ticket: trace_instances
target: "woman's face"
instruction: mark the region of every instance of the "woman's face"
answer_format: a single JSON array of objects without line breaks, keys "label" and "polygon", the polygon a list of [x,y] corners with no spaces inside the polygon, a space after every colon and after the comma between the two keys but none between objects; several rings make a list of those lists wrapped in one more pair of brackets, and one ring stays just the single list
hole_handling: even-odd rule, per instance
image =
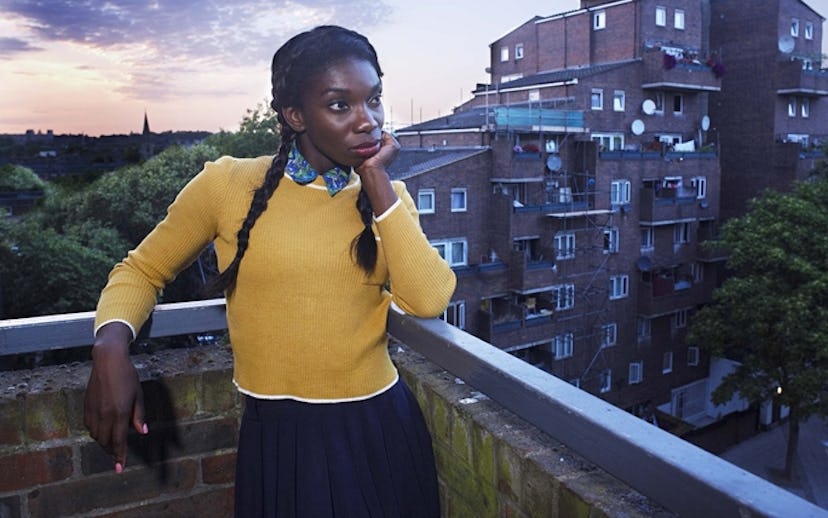
[{"label": "woman's face", "polygon": [[323,172],[337,165],[356,167],[379,151],[384,112],[381,97],[382,84],[373,66],[368,61],[349,59],[333,64],[308,82],[309,86],[302,96],[301,107],[285,107],[283,113],[291,128],[298,133],[298,146],[303,155],[317,171]]}]

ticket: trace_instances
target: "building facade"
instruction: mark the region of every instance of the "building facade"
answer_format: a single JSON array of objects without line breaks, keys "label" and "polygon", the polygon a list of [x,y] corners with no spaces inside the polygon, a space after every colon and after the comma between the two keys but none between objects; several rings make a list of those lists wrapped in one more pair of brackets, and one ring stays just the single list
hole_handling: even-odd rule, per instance
[{"label": "building facade", "polygon": [[[701,422],[709,412],[707,380],[710,360],[695,346],[685,343],[686,326],[694,310],[709,301],[723,274],[725,255],[713,246],[723,214],[721,165],[724,153],[723,115],[716,113],[729,76],[740,72],[725,59],[732,53],[712,35],[720,23],[712,21],[729,2],[689,0],[623,0],[608,2],[583,0],[579,9],[546,17],[534,17],[491,44],[491,84],[478,84],[470,101],[456,108],[453,114],[397,131],[403,150],[392,174],[405,180],[420,209],[423,228],[458,273],[458,290],[445,318],[481,338],[616,405],[646,418],[656,408],[681,419]],[[468,154],[448,166],[414,167],[419,159]],[[792,7],[816,15],[800,1],[788,0]],[[815,17],[811,37],[821,43]],[[800,72],[799,83],[811,80]],[[804,96],[802,85],[795,95]]]}]

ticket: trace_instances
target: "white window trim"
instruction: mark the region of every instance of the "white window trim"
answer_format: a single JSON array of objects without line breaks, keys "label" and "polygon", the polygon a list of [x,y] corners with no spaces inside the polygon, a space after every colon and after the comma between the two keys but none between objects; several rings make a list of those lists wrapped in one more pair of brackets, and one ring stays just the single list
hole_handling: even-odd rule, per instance
[{"label": "white window trim", "polygon": [[675,9],[674,14],[674,28],[680,30],[684,30],[686,25],[686,17],[684,9]]},{"label": "white window trim", "polygon": [[655,235],[653,227],[642,227],[642,239],[646,234],[646,241],[641,242],[640,249],[643,251],[649,251],[654,249],[654,239]]},{"label": "white window trim", "polygon": [[795,18],[792,18],[791,23],[791,28],[790,35],[793,37],[798,37],[799,35],[799,19]]},{"label": "white window trim", "polygon": [[502,46],[500,49],[500,62],[507,62],[509,59],[509,47],[507,46]]},{"label": "white window trim", "polygon": [[648,318],[638,317],[636,324],[636,333],[639,340],[645,340],[651,338],[652,334],[652,321]]},{"label": "white window trim", "polygon": [[[458,266],[466,266],[468,263],[468,244],[466,238],[452,238],[454,239],[435,240],[430,242],[431,245],[439,251],[442,249],[441,257],[443,257],[451,267]],[[454,257],[452,252],[454,244],[463,244],[463,257],[458,259]],[[446,256],[451,255],[451,258]]]},{"label": "white window trim", "polygon": [[796,98],[792,97],[788,99],[788,116],[794,118],[792,117],[796,117],[797,111],[797,102]]},{"label": "white window trim", "polygon": [[[468,203],[468,193],[467,188],[451,188],[451,198],[450,200],[451,212],[466,212]],[[454,203],[454,195],[462,193],[463,197],[463,206],[461,207],[455,208]]]},{"label": "white window trim", "polygon": [[589,136],[591,140],[597,142],[599,145],[604,147],[604,149],[599,151],[616,151],[623,150],[624,146],[624,133],[593,133]]},{"label": "white window trim", "polygon": [[618,254],[620,247],[620,230],[616,227],[612,227],[604,230],[605,242],[606,246],[604,247],[603,254]]},{"label": "white window trim", "polygon": [[514,49],[515,58],[516,60],[523,59],[524,55],[524,45],[521,43],[519,43],[515,45],[515,51]]},{"label": "white window trim", "polygon": [[687,324],[689,313],[687,309],[682,309],[673,313],[672,318],[673,329],[686,328]]},{"label": "white window trim", "polygon": [[613,94],[613,110],[617,112],[625,112],[625,92],[622,90],[615,90]]},{"label": "white window trim", "polygon": [[698,347],[694,346],[690,346],[687,350],[687,362],[688,366],[699,366],[699,354],[700,352]]},{"label": "white window trim", "polygon": [[[590,105],[592,110],[603,110],[603,89],[599,88],[592,88],[590,98]],[[595,102],[596,98],[598,102]]]},{"label": "white window trim", "polygon": [[805,23],[804,36],[806,40],[812,40],[813,38],[814,30],[814,26],[813,22],[807,21]]},{"label": "white window trim", "polygon": [[654,101],[656,105],[655,114],[663,115],[665,110],[664,106],[665,104],[665,97],[664,92],[656,92],[654,96],[655,97]]},{"label": "white window trim", "polygon": [[666,27],[667,13],[667,8],[664,6],[656,6],[655,11],[655,25],[658,27]]},{"label": "white window trim", "polygon": [[707,186],[707,180],[706,176],[699,176],[691,178],[691,187],[695,187],[696,191],[696,199],[702,199],[706,198]]},{"label": "white window trim", "polygon": [[662,361],[662,374],[667,374],[672,372],[673,368],[673,351],[668,351],[664,353]]},{"label": "white window trim", "polygon": [[574,258],[576,255],[576,236],[574,232],[558,232],[555,236],[556,259],[562,260]]},{"label": "white window trim", "polygon": [[636,384],[640,384],[643,380],[643,361],[638,361],[629,363],[628,374],[628,384],[631,385]]},{"label": "white window trim", "polygon": [[610,277],[610,287],[609,300],[615,300],[629,297],[629,275],[615,275]]},{"label": "white window trim", "polygon": [[600,347],[605,348],[615,346],[617,343],[617,332],[618,326],[616,322],[606,324],[602,325],[601,330],[601,343]]},{"label": "white window trim", "polygon": [[[436,212],[436,198],[434,189],[420,189],[417,194],[418,214],[432,214]],[[423,196],[430,197],[431,201],[431,209],[420,207],[420,197]]]},{"label": "white window trim", "polygon": [[674,223],[674,228],[673,243],[676,245],[681,244],[685,244],[690,242],[690,232],[691,230],[689,222]]},{"label": "white window trim", "polygon": [[807,98],[801,98],[800,101],[800,114],[802,118],[809,118],[810,112],[810,100]]},{"label": "white window trim", "polygon": [[574,353],[574,337],[573,333],[565,333],[561,335],[557,335],[553,338],[552,345],[555,362],[556,361],[572,357]]},{"label": "white window trim", "polygon": [[630,203],[631,199],[631,182],[628,180],[615,180],[611,182],[610,197],[610,205],[625,205]]},{"label": "white window trim", "polygon": [[600,10],[593,13],[593,30],[601,30],[606,28],[606,10]]},{"label": "white window trim", "polygon": [[449,322],[449,312],[452,311],[455,313],[455,321],[454,326],[460,329],[465,329],[465,301],[453,301],[448,304],[446,309],[443,313],[442,319],[447,322]]},{"label": "white window trim", "polygon": [[555,294],[556,311],[568,310],[575,307],[575,289],[574,284],[566,284],[553,287]]},{"label": "white window trim", "polygon": [[[678,92],[673,95],[673,115],[682,115],[684,112],[684,96]],[[675,109],[676,99],[678,99],[680,105],[678,110]]]},{"label": "white window trim", "polygon": [[600,390],[601,393],[606,393],[611,390],[612,380],[612,373],[611,369],[606,369],[601,372],[599,379],[601,383]]}]

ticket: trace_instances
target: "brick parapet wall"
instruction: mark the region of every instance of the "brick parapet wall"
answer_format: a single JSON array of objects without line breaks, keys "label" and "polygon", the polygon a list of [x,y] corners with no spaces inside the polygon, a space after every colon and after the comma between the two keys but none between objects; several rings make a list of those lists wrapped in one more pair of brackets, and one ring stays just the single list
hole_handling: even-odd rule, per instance
[{"label": "brick parapet wall", "polygon": [[[82,426],[83,390],[89,374],[89,362],[25,371],[0,372],[0,518],[83,516],[130,517],[158,516],[207,518],[232,516],[234,468],[240,400],[231,382],[231,356],[227,347],[170,350],[134,357],[145,390],[150,436],[130,435],[130,450],[124,474],[115,475],[110,458],[88,436]],[[444,516],[499,516],[522,517],[561,516],[656,516],[664,513],[654,504],[431,363],[397,343],[392,345],[394,359],[423,407],[434,439]]]}]

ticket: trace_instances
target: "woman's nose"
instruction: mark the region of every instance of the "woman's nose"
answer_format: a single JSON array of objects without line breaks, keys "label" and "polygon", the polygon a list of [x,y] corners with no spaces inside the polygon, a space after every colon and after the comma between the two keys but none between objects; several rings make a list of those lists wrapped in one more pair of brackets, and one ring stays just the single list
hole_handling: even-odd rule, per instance
[{"label": "woman's nose", "polygon": [[379,126],[379,121],[376,113],[368,107],[363,107],[357,111],[356,130],[359,132],[370,132]]}]

